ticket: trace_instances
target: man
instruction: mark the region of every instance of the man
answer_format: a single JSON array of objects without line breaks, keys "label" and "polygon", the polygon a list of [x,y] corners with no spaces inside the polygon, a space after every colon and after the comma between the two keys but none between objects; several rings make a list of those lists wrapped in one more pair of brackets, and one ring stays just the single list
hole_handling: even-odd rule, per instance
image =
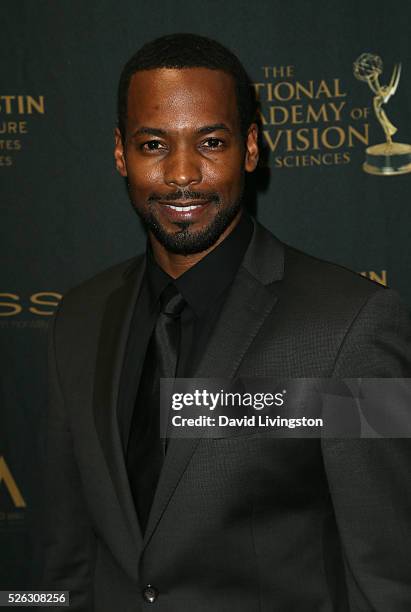
[{"label": "man", "polygon": [[159,440],[158,387],[159,377],[401,377],[410,375],[409,321],[395,294],[344,269],[309,257],[281,243],[245,213],[244,174],[255,170],[258,159],[257,128],[248,80],[240,62],[220,44],[198,36],[186,34],[163,37],[144,46],[124,67],[119,86],[119,125],[115,135],[115,164],[127,182],[131,200],[148,230],[147,253],[102,273],[66,294],[54,322],[50,346],[50,395],[47,474],[50,514],[47,520],[47,558],[44,583],[47,588],[70,590],[73,611],[135,612],[153,608],[163,612],[250,612],[256,610],[290,612],[404,611],[411,609],[410,550],[410,445],[407,440],[278,440],[246,434],[222,439]]}]

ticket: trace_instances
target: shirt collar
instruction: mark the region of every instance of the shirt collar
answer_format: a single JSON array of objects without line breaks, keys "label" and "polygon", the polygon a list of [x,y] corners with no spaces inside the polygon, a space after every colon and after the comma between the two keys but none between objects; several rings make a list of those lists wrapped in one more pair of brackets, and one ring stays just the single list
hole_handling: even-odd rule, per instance
[{"label": "shirt collar", "polygon": [[244,256],[253,232],[253,224],[248,214],[244,211],[238,223],[231,233],[214,249],[196,264],[175,280],[170,276],[156,263],[149,244],[147,250],[147,278],[151,302],[154,307],[157,303],[161,293],[169,283],[173,283],[197,316],[202,316],[222,293],[229,287],[233,280]]}]

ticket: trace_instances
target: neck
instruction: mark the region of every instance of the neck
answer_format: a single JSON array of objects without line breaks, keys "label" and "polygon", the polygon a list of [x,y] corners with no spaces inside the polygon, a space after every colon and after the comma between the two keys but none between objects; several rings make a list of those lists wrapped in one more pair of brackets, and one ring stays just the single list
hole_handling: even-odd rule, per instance
[{"label": "neck", "polygon": [[197,263],[213,250],[231,233],[238,223],[241,217],[242,211],[241,209],[237,215],[231,223],[224,231],[213,245],[207,249],[198,253],[187,255],[183,255],[172,253],[165,248],[155,237],[150,231],[149,237],[153,252],[154,257],[159,266],[170,276],[175,279],[180,276]]}]

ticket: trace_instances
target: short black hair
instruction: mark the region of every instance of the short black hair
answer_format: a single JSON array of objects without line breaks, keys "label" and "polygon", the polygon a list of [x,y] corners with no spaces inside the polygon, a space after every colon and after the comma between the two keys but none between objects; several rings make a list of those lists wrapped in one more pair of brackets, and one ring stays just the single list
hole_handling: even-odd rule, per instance
[{"label": "short black hair", "polygon": [[247,73],[239,60],[233,53],[220,43],[206,37],[189,33],[179,33],[163,36],[145,44],[128,60],[123,69],[120,77],[118,89],[118,125],[123,141],[125,136],[125,127],[127,115],[127,100],[130,81],[134,73],[145,70],[164,68],[175,68],[180,69],[201,67],[216,70],[220,70],[231,75],[234,79],[235,83],[241,130],[245,137],[250,124],[255,120],[256,112],[256,96]]}]

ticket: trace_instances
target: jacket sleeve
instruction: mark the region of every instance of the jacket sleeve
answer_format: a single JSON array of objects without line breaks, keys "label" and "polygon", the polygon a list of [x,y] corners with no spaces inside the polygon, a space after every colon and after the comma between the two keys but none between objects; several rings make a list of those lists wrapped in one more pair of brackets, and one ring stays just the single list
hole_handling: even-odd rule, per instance
[{"label": "jacket sleeve", "polygon": [[[406,612],[411,610],[411,439],[369,439],[322,439],[323,458],[343,550],[351,612]],[[334,377],[410,378],[411,364],[410,324],[408,314],[395,292],[379,288],[362,308],[347,334],[335,364]]]},{"label": "jacket sleeve", "polygon": [[70,591],[70,610],[78,612],[89,612],[93,611],[92,592],[92,575],[94,566],[95,544],[96,539],[89,521],[82,491],[82,486],[75,458],[69,422],[65,413],[64,400],[59,379],[55,341],[55,330],[58,313],[51,324],[49,339],[49,396],[48,411],[45,427],[46,446],[43,467],[45,494],[43,536],[45,561],[43,570],[42,589]]}]

